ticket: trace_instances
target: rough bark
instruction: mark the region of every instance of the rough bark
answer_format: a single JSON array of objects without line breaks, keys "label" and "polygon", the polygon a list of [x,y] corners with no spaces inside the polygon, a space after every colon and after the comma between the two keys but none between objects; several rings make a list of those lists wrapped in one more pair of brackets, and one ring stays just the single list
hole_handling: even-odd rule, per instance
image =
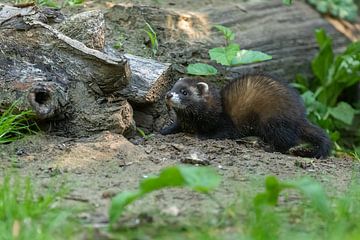
[{"label": "rough bark", "polygon": [[[65,35],[56,28],[66,30],[66,22],[62,25],[49,25],[51,16],[56,16],[61,21],[60,13],[46,9],[42,10],[33,7],[21,9],[4,6],[0,8],[0,63],[1,67],[0,72],[0,102],[2,107],[6,107],[21,98],[18,108],[22,110],[32,108],[39,120],[53,120],[47,124],[54,131],[62,130],[63,134],[82,136],[103,130],[112,130],[119,133],[123,133],[133,126],[132,109],[125,99],[114,96],[110,97],[117,91],[127,86],[131,76],[130,67],[125,56],[115,57],[88,47],[81,42]],[[103,45],[104,32],[96,31],[101,36],[94,40],[89,37],[94,47]],[[84,25],[94,27],[95,31],[104,21],[103,15],[97,12],[98,24]],[[88,28],[78,28],[85,32],[93,32]],[[90,19],[86,17],[82,20]]]},{"label": "rough bark", "polygon": [[59,11],[32,6],[21,8],[0,5],[0,65],[4,66],[0,70],[0,110],[7,107],[15,101],[21,99],[17,106],[21,110],[33,109],[38,120],[49,130],[66,135],[83,136],[104,130],[111,130],[122,134],[134,127],[132,108],[126,99],[140,103],[157,101],[167,84],[170,64],[163,64],[150,59],[120,54],[110,49],[105,51],[105,20],[101,11],[89,11],[74,15],[67,19]]},{"label": "rough bark", "polygon": [[121,95],[126,97],[130,101],[138,103],[153,103],[157,101],[160,97],[164,91],[169,85],[170,64],[162,63],[156,61],[135,56],[129,54],[125,54],[125,56],[128,60],[132,71],[132,78],[129,86],[120,91]]},{"label": "rough bark", "polygon": [[315,39],[315,30],[322,28],[332,37],[335,51],[341,51],[350,42],[347,38],[339,32],[309,5],[301,1],[294,1],[294,5],[289,7],[276,0],[271,0],[261,3],[253,3],[241,4],[246,9],[246,13],[233,6],[225,6],[214,11],[208,9],[209,18],[212,23],[221,24],[229,27],[236,32],[236,36],[235,41],[239,43],[242,48],[262,51],[274,56],[271,61],[234,68],[233,72],[241,72],[251,70],[259,70],[275,74],[283,79],[291,82],[297,74],[309,75],[311,71],[310,66],[311,61],[319,49]]}]

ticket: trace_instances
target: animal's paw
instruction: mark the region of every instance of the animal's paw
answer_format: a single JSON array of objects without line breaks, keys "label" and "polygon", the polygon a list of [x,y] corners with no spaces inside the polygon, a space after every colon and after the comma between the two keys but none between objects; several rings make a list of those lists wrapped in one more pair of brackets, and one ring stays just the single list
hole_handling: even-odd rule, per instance
[{"label": "animal's paw", "polygon": [[170,127],[166,127],[162,128],[159,132],[161,133],[159,134],[166,135],[173,133],[172,132],[172,128]]},{"label": "animal's paw", "polygon": [[167,127],[163,127],[165,128],[160,129],[160,134],[162,135],[166,135],[170,134],[170,133]]},{"label": "animal's paw", "polygon": [[180,129],[178,125],[176,124],[172,124],[169,126],[165,127],[160,130],[160,133],[163,135],[167,135],[176,133],[180,132]]}]

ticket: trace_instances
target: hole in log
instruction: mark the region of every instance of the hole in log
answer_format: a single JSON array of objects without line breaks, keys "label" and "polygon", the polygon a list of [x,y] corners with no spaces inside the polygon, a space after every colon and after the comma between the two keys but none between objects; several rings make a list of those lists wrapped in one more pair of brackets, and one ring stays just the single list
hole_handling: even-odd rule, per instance
[{"label": "hole in log", "polygon": [[35,102],[37,102],[37,103],[42,105],[47,103],[50,99],[50,94],[46,92],[36,92],[35,95]]}]

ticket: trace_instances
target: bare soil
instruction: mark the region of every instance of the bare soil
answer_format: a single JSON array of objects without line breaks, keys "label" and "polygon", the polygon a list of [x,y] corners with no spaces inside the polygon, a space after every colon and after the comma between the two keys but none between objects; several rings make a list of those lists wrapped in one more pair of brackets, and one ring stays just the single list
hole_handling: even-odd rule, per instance
[{"label": "bare soil", "polygon": [[[72,139],[42,135],[33,136],[8,145],[0,146],[2,163],[0,169],[0,175],[5,175],[15,168],[20,177],[30,176],[40,193],[47,188],[64,184],[71,191],[66,198],[69,204],[87,205],[92,207],[89,213],[81,216],[88,222],[96,225],[106,223],[110,198],[120,191],[135,189],[142,178],[158,173],[164,167],[179,164],[207,164],[217,169],[218,173],[222,175],[222,185],[214,194],[225,206],[235,200],[239,193],[250,190],[258,191],[266,175],[275,175],[282,179],[292,180],[301,176],[310,176],[322,182],[324,186],[330,193],[335,194],[346,190],[358,166],[352,159],[329,158],[325,160],[306,159],[278,153],[270,153],[263,151],[253,139],[237,141],[227,140],[200,140],[190,135],[180,134],[165,136],[156,134],[145,140],[138,138],[133,140],[137,145],[130,142],[120,135],[107,132],[89,138],[79,139]],[[161,211],[171,215],[171,209],[176,209],[180,211],[180,216],[176,216],[176,221],[185,221],[190,216],[207,214],[217,209],[213,202],[206,198],[190,191],[177,189],[175,190],[163,190],[148,197],[130,206],[129,211],[137,214]]]}]

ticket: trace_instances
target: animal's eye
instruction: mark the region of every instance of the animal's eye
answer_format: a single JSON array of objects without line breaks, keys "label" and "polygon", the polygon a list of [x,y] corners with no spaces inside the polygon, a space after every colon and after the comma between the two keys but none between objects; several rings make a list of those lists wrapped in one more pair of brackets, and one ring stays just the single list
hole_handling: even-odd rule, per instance
[{"label": "animal's eye", "polygon": [[181,93],[186,96],[188,93],[184,88],[183,90],[182,88]]}]

